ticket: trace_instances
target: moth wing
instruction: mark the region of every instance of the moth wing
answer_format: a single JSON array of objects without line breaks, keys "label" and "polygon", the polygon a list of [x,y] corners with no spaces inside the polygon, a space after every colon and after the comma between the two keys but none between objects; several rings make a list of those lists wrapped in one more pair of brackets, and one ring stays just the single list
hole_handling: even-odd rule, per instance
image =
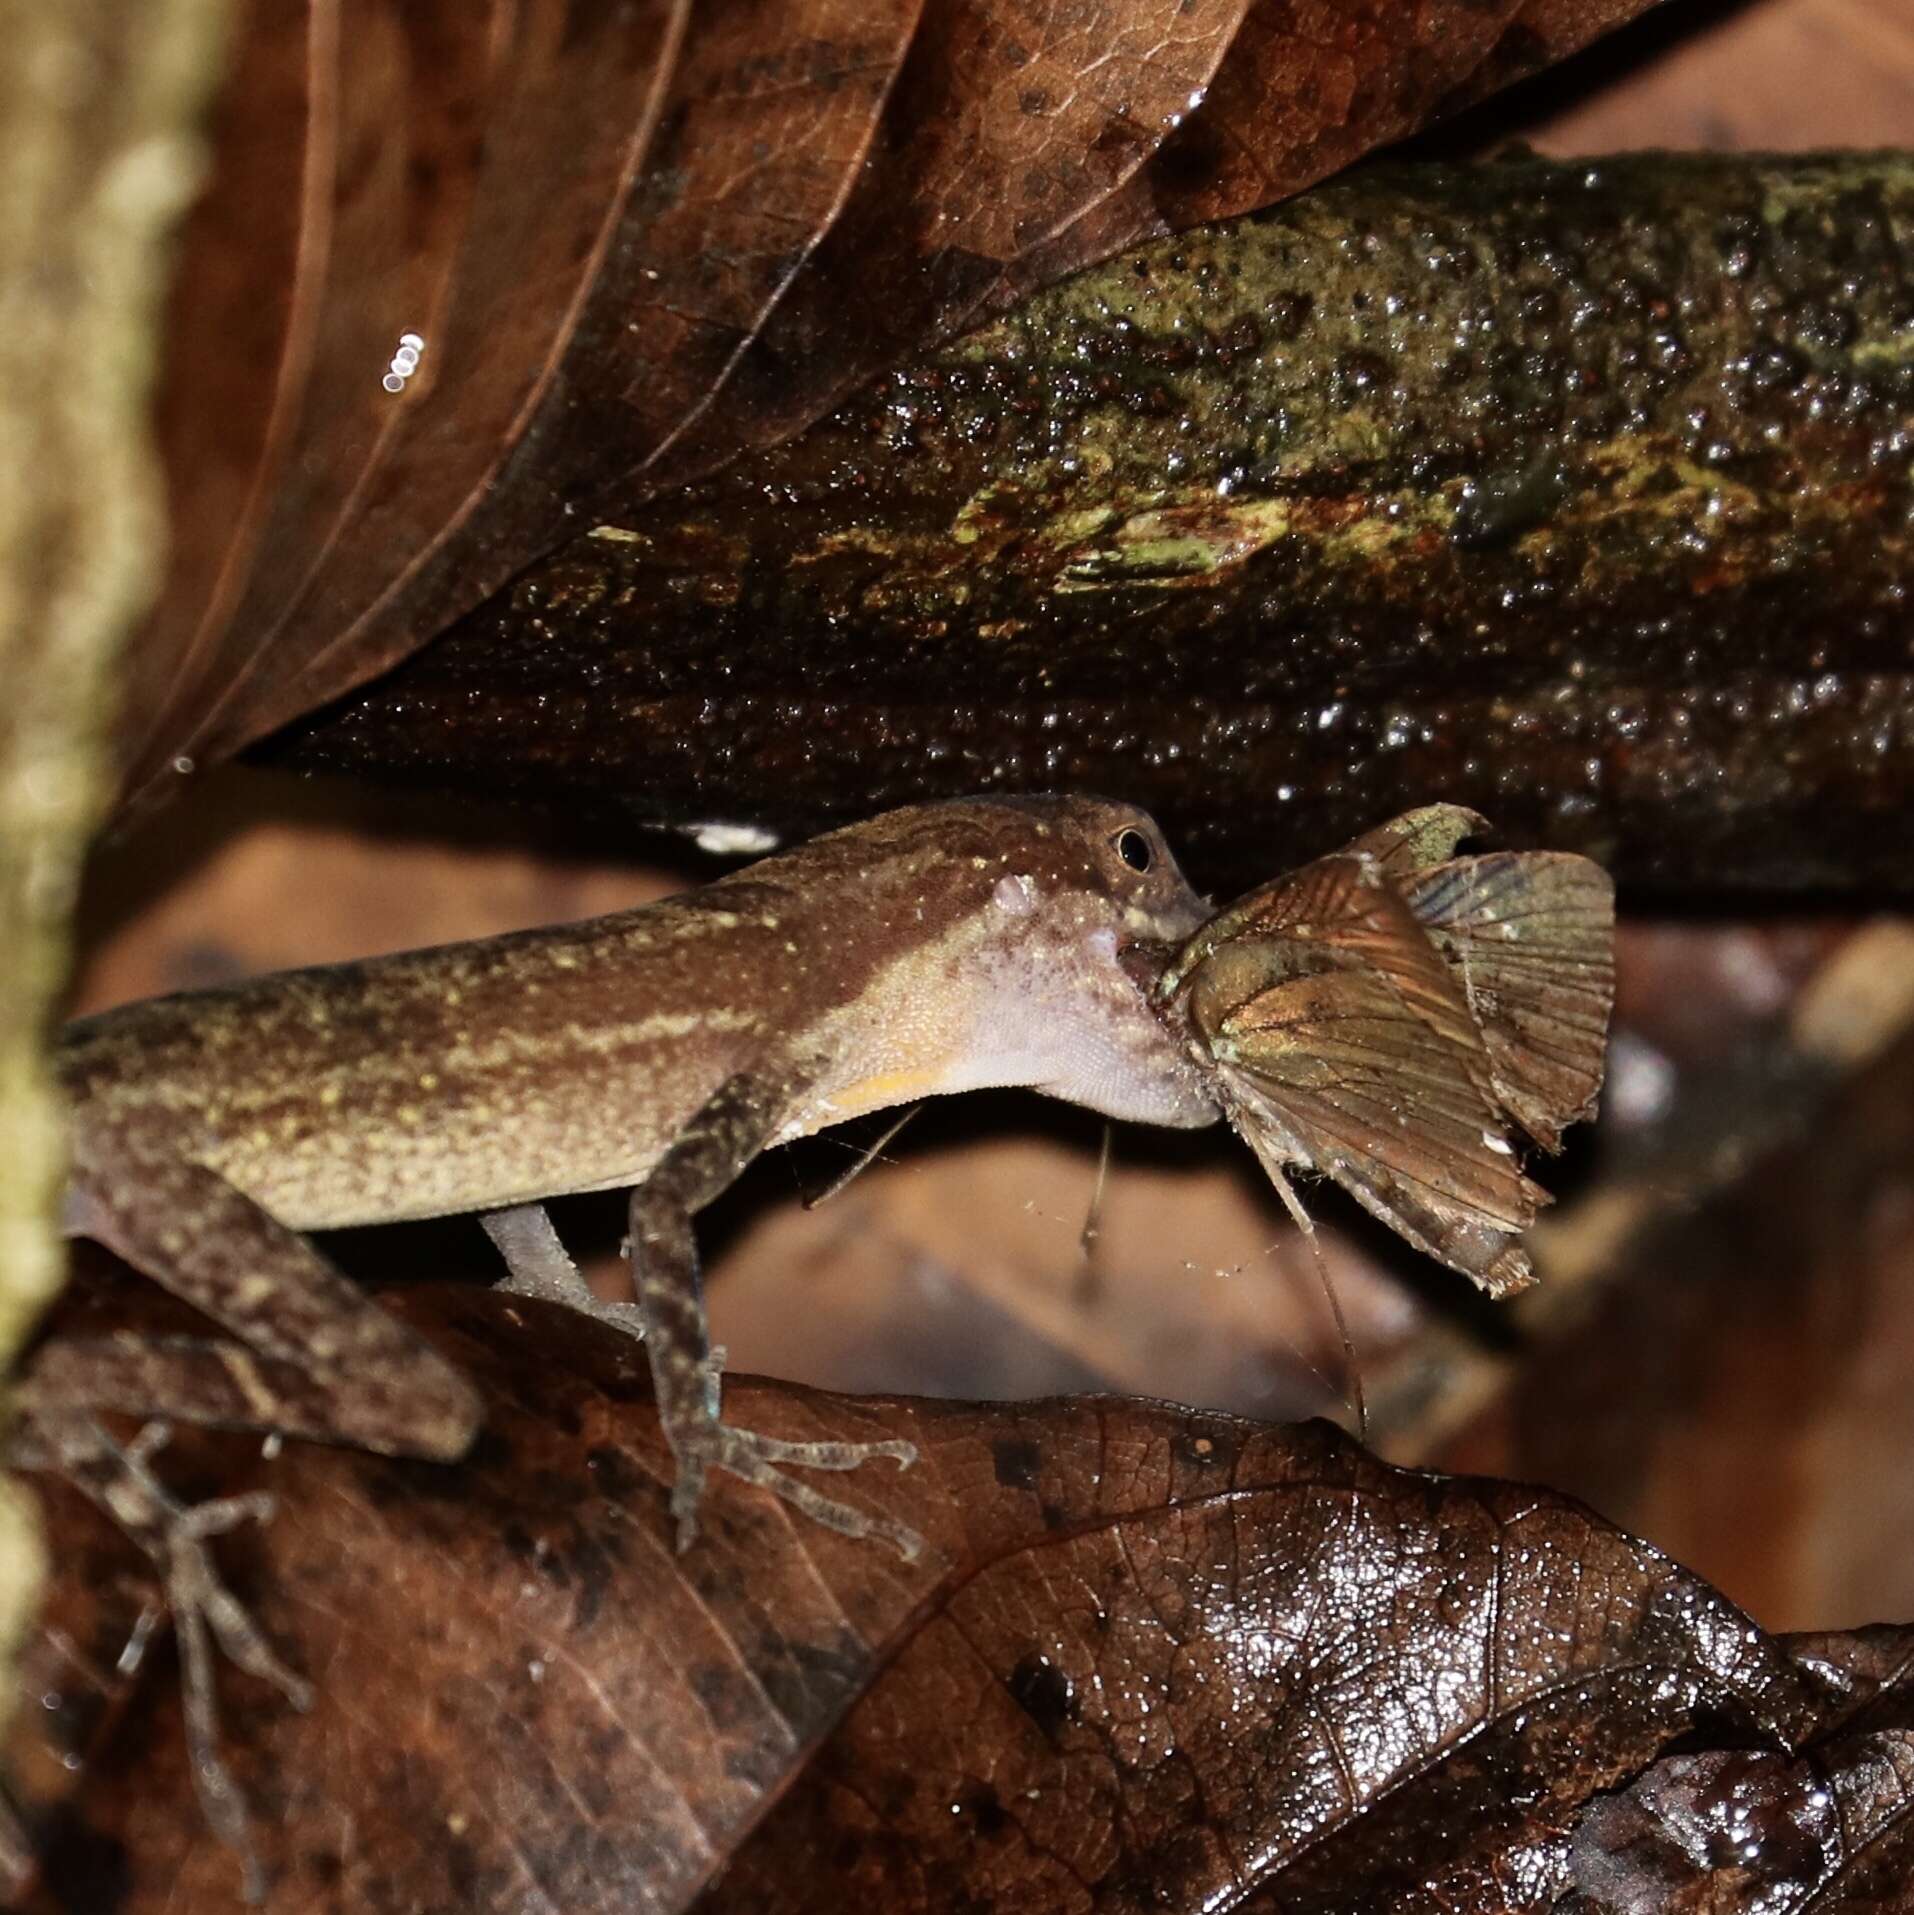
[{"label": "moth wing", "polygon": [[1489,821],[1480,813],[1459,805],[1439,803],[1413,809],[1349,842],[1338,855],[1370,858],[1388,879],[1399,883],[1417,873],[1452,859],[1461,841],[1490,832]]},{"label": "moth wing", "polygon": [[1607,1031],[1614,998],[1614,905],[1612,881],[1601,868],[1583,857],[1556,853],[1498,853],[1447,862],[1403,882],[1404,900],[1456,977],[1488,1049],[1496,1101],[1538,1144],[1557,1152],[1564,1127],[1593,1115],[1604,1074]]},{"label": "moth wing", "polygon": [[[1243,938],[1286,938],[1313,949],[1319,964],[1377,962],[1396,974],[1415,973],[1414,989],[1419,998],[1451,1000],[1466,1025],[1466,1003],[1446,981],[1446,967],[1401,900],[1386,863],[1362,847],[1425,815],[1414,812],[1371,834],[1346,851],[1331,854],[1250,891],[1210,918],[1183,946],[1161,976],[1157,997],[1168,998],[1201,966]],[[1470,821],[1466,828],[1432,827],[1417,840],[1412,832],[1397,849],[1402,857],[1411,842],[1448,846],[1477,826],[1476,814],[1454,807],[1428,807]]]},{"label": "moth wing", "polygon": [[1339,970],[1286,979],[1245,997],[1204,1029],[1234,1124],[1266,1164],[1301,1164],[1326,1174],[1418,1249],[1470,1277],[1493,1295],[1503,1294],[1532,1280],[1529,1262],[1515,1239],[1550,1198],[1521,1174],[1492,1107],[1456,1047],[1405,1003],[1389,980],[1362,972]]},{"label": "moth wing", "polygon": [[[1256,942],[1295,947],[1289,967],[1267,962],[1264,974],[1272,980],[1282,970],[1334,968],[1377,977],[1453,1051],[1452,1066],[1460,1064],[1485,1096],[1493,1093],[1493,1064],[1460,977],[1394,883],[1383,880],[1366,858],[1338,853],[1262,888],[1253,930]],[[1500,1125],[1493,1110],[1489,1122]]]}]

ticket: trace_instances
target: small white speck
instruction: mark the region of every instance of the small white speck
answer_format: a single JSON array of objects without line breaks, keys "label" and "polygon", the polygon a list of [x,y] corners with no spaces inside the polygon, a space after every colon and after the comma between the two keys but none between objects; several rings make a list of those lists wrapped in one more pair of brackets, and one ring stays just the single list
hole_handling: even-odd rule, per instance
[{"label": "small white speck", "polygon": [[400,335],[397,349],[380,383],[387,392],[396,394],[403,389],[409,376],[416,370],[425,346],[422,336],[412,330]]},{"label": "small white speck", "polygon": [[173,758],[171,767],[174,772],[182,776],[191,775],[195,769],[195,761],[191,756],[182,754]]},{"label": "small white speck", "polygon": [[1505,1156],[1513,1156],[1512,1146],[1502,1137],[1485,1129],[1481,1134],[1483,1143],[1492,1151]]},{"label": "small white speck", "polygon": [[1604,1095],[1605,1111],[1623,1126],[1640,1127],[1661,1121],[1673,1106],[1679,1089],[1679,1071],[1674,1061],[1648,1042],[1627,1031],[1617,1032],[1611,1046],[1607,1088]]},{"label": "small white speck", "polygon": [[779,833],[759,825],[740,822],[710,821],[686,828],[701,851],[716,856],[759,855],[775,850],[780,841]]},{"label": "small white speck", "polygon": [[283,1436],[278,1431],[266,1434],[261,1446],[261,1457],[268,1461],[276,1459],[283,1449]]}]

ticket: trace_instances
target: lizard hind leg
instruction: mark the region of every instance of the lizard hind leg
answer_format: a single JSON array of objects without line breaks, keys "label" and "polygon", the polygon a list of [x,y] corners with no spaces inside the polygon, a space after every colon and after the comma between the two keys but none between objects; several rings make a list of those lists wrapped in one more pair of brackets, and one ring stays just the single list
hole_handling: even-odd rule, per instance
[{"label": "lizard hind leg", "polygon": [[776,1093],[746,1076],[731,1079],[707,1104],[632,1194],[630,1242],[635,1287],[663,1429],[678,1469],[671,1503],[680,1551],[694,1542],[705,1479],[714,1467],[769,1492],[810,1519],[844,1536],[885,1540],[908,1562],[922,1554],[922,1538],[903,1525],[830,1498],[785,1471],[790,1467],[846,1472],[880,1458],[908,1468],[917,1458],[916,1447],[903,1439],[865,1443],[787,1441],[757,1434],[721,1421],[721,1354],[711,1349],[690,1217],[729,1184],[773,1134],[791,1093],[788,1086]]},{"label": "lizard hind leg", "polygon": [[482,1407],[474,1386],[427,1342],[339,1271],[312,1245],[211,1169],[186,1160],[127,1148],[111,1135],[84,1134],[77,1140],[68,1221],[211,1318],[260,1358],[304,1372],[322,1391],[327,1407],[325,1437],[386,1453],[452,1461],[464,1453],[477,1431]]}]

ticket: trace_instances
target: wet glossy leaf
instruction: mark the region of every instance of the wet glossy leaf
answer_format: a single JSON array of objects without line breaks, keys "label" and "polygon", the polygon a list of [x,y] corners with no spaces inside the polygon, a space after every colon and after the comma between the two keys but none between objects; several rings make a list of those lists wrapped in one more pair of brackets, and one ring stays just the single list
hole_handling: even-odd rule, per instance
[{"label": "wet glossy leaf", "polygon": [[1670,1756],[1655,1764],[1625,1792],[1593,1803],[1578,1827],[1569,1850],[1573,1888],[1561,1904],[1565,1915],[1786,1915],[1811,1908],[1825,1915],[1906,1909],[1914,1888],[1914,1631],[1877,1629],[1856,1636],[1783,1639],[1796,1658],[1846,1696],[1829,1704],[1810,1744],[1797,1754],[1722,1750]]},{"label": "wet glossy leaf", "polygon": [[[718,1485],[700,1548],[681,1559],[668,1546],[666,1469],[637,1349],[576,1320],[483,1293],[417,1291],[400,1300],[482,1383],[492,1419],[477,1454],[456,1470],[294,1447],[267,1466],[252,1442],[183,1447],[168,1472],[191,1495],[270,1481],[281,1513],[224,1558],[270,1635],[321,1687],[308,1717],[228,1669],[221,1679],[230,1748],[283,1911],[344,1907],[839,1910],[856,1897],[885,1910],[1550,1908],[1609,1837],[1590,1806],[1682,1752],[1784,1753],[1827,1731],[1870,1753],[1849,1766],[1880,1828],[1892,1825],[1894,1781],[1873,1754],[1902,1727],[1891,1638],[1780,1644],[1667,1559],[1545,1491],[1388,1469],[1325,1426],[1275,1427],[1102,1398],[1004,1408],[844,1399],[750,1383],[731,1386],[731,1415],[782,1435],[910,1435],[925,1451],[917,1472],[859,1476],[854,1493],[927,1531],[934,1548],[918,1567],[803,1525],[782,1506]],[[79,1907],[112,1883],[120,1911],[235,1905],[234,1859],[208,1836],[189,1789],[170,1677],[162,1666],[79,1787],[48,1891]],[[63,1593],[49,1626],[72,1620],[66,1668],[110,1666],[119,1645]],[[56,1693],[14,1736],[15,1774],[62,1710]],[[62,1560],[74,1557],[83,1513],[55,1498]]]},{"label": "wet glossy leaf", "polygon": [[125,728],[130,788],[150,795],[178,771],[219,757],[391,664],[563,536],[586,503],[641,496],[790,433],[905,352],[1131,239],[1277,198],[1639,12],[1647,0],[1038,0],[1038,5],[900,0],[633,0],[602,6],[356,2],[249,9],[219,126],[216,176],[188,236],[171,318],[162,428],[178,530],[162,607],[135,660]]}]

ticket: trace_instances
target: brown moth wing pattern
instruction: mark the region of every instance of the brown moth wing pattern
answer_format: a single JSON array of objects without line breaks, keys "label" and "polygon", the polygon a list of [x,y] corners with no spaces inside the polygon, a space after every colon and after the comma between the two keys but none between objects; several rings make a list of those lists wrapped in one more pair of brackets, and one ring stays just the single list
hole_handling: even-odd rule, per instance
[{"label": "brown moth wing pattern", "polygon": [[1443,863],[1403,881],[1405,900],[1457,977],[1488,1048],[1497,1102],[1540,1146],[1559,1152],[1563,1127],[1592,1116],[1603,1078],[1607,1030],[1614,997],[1614,902],[1612,882],[1601,868],[1585,858],[1566,853],[1498,853]]},{"label": "brown moth wing pattern", "polygon": [[1505,852],[1458,860],[1453,855],[1461,841],[1492,829],[1481,814],[1460,805],[1436,804],[1410,811],[1353,840],[1340,854],[1372,857],[1385,877],[1395,883],[1459,979],[1493,1062],[1495,1102],[1540,1146],[1558,1153],[1565,1127],[1593,1116],[1604,1073],[1607,1029],[1614,997],[1612,881],[1598,865],[1573,853]]},{"label": "brown moth wing pattern", "polygon": [[1501,1295],[1533,1279],[1516,1239],[1549,1198],[1521,1174],[1492,1098],[1493,1067],[1466,1000],[1447,964],[1371,856],[1337,855],[1260,889],[1199,933],[1165,977],[1189,982],[1189,1017],[1220,1082],[1232,1120],[1267,1166],[1302,1165],[1326,1173],[1413,1245]]},{"label": "brown moth wing pattern", "polygon": [[1397,884],[1427,869],[1453,859],[1458,845],[1468,837],[1486,835],[1493,829],[1483,815],[1466,807],[1443,802],[1413,809],[1365,833],[1343,847],[1338,855],[1372,858],[1384,876]]},{"label": "brown moth wing pattern", "polygon": [[1492,1294],[1503,1295],[1533,1279],[1527,1259],[1515,1240],[1550,1199],[1520,1173],[1490,1109],[1449,1046],[1407,1009],[1383,980],[1340,971],[1274,984],[1223,1017],[1209,1036],[1232,1121],[1264,1162],[1306,1166],[1328,1175],[1415,1247],[1470,1277]]},{"label": "brown moth wing pattern", "polygon": [[1336,853],[1257,889],[1198,934],[1186,952],[1202,942],[1214,989],[1220,950],[1209,934],[1219,922],[1229,925],[1229,946],[1276,941],[1291,946],[1288,975],[1333,968],[1369,972],[1388,983],[1408,1009],[1454,1050],[1453,1063],[1466,1071],[1486,1101],[1493,1097],[1493,1068],[1474,1013],[1455,973],[1415,917],[1395,885],[1386,881],[1376,859],[1365,853]]}]

